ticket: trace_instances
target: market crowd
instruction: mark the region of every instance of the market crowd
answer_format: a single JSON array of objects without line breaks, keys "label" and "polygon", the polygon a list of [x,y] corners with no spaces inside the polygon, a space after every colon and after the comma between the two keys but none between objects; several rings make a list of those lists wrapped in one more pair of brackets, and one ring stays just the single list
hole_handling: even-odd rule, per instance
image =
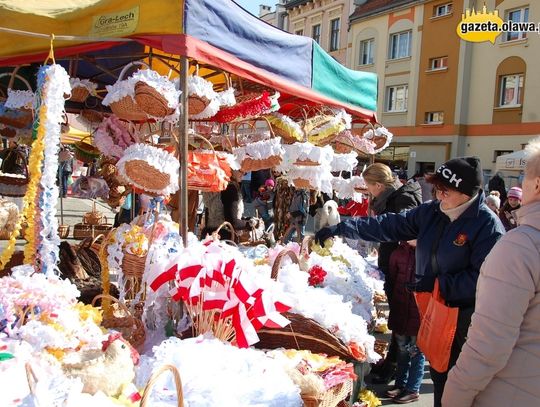
[{"label": "market crowd", "polygon": [[[393,332],[391,349],[387,358],[396,362],[380,375],[396,381],[386,394],[398,405],[418,401],[425,360],[429,361],[434,388],[434,405],[453,407],[478,406],[540,406],[540,266],[540,137],[529,143],[526,149],[528,156],[522,186],[506,190],[496,176],[488,185],[488,191],[484,192],[481,162],[476,156],[450,159],[434,172],[405,185],[398,185],[389,168],[376,163],[364,170],[364,178],[371,196],[370,207],[375,216],[353,217],[332,226],[324,227],[316,233],[316,240],[322,243],[334,236],[380,242],[379,265],[386,277],[385,289],[390,307],[389,326]],[[426,201],[422,197],[421,182],[433,187],[433,199]],[[442,349],[441,342],[450,344],[446,350]],[[422,302],[422,298],[429,298],[429,305]]]}]

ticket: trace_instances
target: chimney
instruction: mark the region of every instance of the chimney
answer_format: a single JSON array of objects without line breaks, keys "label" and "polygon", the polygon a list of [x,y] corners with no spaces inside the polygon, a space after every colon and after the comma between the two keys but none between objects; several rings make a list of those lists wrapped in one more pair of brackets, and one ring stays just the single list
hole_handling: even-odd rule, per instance
[{"label": "chimney", "polygon": [[271,10],[271,6],[267,6],[267,5],[260,4],[259,7],[259,16],[262,16],[270,12]]}]

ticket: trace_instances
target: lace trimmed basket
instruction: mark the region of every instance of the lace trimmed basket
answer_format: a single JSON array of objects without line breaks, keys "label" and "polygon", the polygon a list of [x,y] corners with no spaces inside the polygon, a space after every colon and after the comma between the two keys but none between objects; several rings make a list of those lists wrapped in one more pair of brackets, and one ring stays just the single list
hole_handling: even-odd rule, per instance
[{"label": "lace trimmed basket", "polygon": [[[19,67],[18,67],[11,73],[4,73],[0,74],[0,77],[10,76],[10,78],[7,89],[8,96],[7,99],[0,103],[0,123],[6,126],[9,126],[16,129],[21,129],[29,127],[33,121],[33,116],[32,107],[34,96],[31,85],[29,83],[25,78],[17,74]],[[17,79],[25,85],[26,90],[14,90],[13,88],[15,81]]]}]

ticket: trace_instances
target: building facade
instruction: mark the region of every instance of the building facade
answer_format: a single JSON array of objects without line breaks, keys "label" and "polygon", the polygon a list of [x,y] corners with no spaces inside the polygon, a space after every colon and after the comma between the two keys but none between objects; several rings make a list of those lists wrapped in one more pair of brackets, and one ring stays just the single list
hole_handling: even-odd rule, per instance
[{"label": "building facade", "polygon": [[[481,8],[484,2],[469,0],[369,0],[357,7],[350,17],[350,31],[347,64],[352,69],[369,70],[378,74],[379,80],[378,114],[380,121],[395,134],[393,146],[385,155],[389,159],[397,152],[400,157],[408,155],[407,166],[409,175],[419,171],[430,171],[449,158],[462,155],[476,155],[480,157],[487,175],[495,170],[495,160],[497,155],[520,150],[525,143],[540,132],[540,108],[536,82],[526,79],[540,64],[540,40],[536,34],[516,33],[502,33],[494,43],[472,43],[461,40],[455,31],[466,9]],[[486,5],[488,11],[498,10],[503,20],[540,22],[540,4],[518,0],[487,0]]]},{"label": "building facade", "polygon": [[348,37],[348,18],[354,7],[353,0],[289,0],[284,4],[288,14],[288,31],[295,34],[307,36],[313,38],[321,47],[338,61],[344,65],[346,64]]},{"label": "building facade", "polygon": [[259,13],[258,17],[264,21],[287,32],[288,30],[288,15],[285,6],[288,0],[279,0],[272,6],[263,4],[259,5]]}]

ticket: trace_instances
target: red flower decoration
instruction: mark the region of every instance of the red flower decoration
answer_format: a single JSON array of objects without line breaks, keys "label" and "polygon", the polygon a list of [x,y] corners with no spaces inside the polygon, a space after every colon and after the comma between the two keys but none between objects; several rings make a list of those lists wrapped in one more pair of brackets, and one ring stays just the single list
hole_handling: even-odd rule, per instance
[{"label": "red flower decoration", "polygon": [[308,282],[310,286],[321,286],[324,281],[325,277],[328,273],[321,267],[317,265],[311,267],[308,272],[310,276],[308,279]]}]

